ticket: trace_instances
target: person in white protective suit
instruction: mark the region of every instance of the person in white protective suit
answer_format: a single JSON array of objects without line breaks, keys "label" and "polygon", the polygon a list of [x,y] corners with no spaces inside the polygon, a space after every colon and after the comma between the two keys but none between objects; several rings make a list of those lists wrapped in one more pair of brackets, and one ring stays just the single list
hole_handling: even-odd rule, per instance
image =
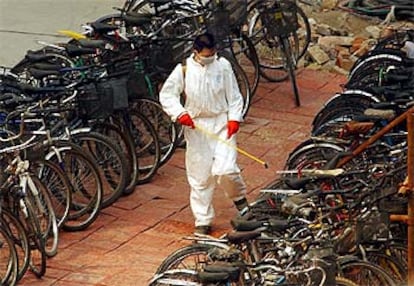
[{"label": "person in white protective suit", "polygon": [[[223,189],[239,210],[249,206],[245,197],[246,191],[246,186],[236,162],[238,151],[210,135],[218,136],[232,145],[236,145],[236,136],[242,117],[243,100],[231,65],[226,59],[217,56],[214,37],[209,32],[196,37],[193,46],[193,53],[185,62],[185,68],[180,64],[176,66],[164,84],[160,92],[160,101],[165,111],[171,118],[184,126],[184,136],[186,140],[186,154],[185,159],[188,182],[191,188],[190,199],[190,204],[195,220],[195,233],[202,234],[207,234],[211,232],[211,224],[215,215],[212,203],[214,188],[218,185]],[[185,97],[184,106],[180,101],[183,93]]]}]

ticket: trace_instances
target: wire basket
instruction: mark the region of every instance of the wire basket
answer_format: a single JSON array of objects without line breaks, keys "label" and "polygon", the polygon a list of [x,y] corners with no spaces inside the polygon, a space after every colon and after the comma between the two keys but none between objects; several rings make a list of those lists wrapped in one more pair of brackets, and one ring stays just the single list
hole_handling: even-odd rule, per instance
[{"label": "wire basket", "polygon": [[276,1],[270,1],[266,3],[261,12],[261,17],[262,23],[266,29],[268,34],[273,37],[276,36],[286,36],[296,31],[299,27],[297,13],[297,6],[296,1],[292,0],[278,0]]},{"label": "wire basket", "polygon": [[391,196],[380,200],[378,203],[378,207],[381,212],[385,212],[391,214],[407,214],[408,212],[408,201],[407,197],[405,197]]},{"label": "wire basket", "polygon": [[227,40],[232,30],[236,29],[245,23],[247,19],[247,1],[239,0],[224,0],[216,2],[213,1],[211,5],[215,6],[210,7],[213,11],[206,21],[206,27],[208,32],[214,35],[217,42],[222,44],[226,40]]},{"label": "wire basket", "polygon": [[216,11],[207,19],[206,24],[207,32],[211,33],[214,37],[217,43],[220,45],[227,40],[231,32],[230,25],[230,14],[228,10],[225,10],[221,9]]},{"label": "wire basket", "polygon": [[375,211],[370,214],[369,217],[362,219],[357,219],[356,224],[355,232],[356,238],[356,243],[358,244],[362,243],[366,243],[378,240],[378,239],[385,240],[389,238],[389,218],[388,214],[380,212]]},{"label": "wire basket", "polygon": [[244,24],[247,20],[247,0],[222,0],[224,8],[228,11],[230,12],[229,15],[229,24],[231,28],[235,28],[240,26]]},{"label": "wire basket", "polygon": [[82,87],[78,96],[78,103],[80,115],[81,117],[89,119],[104,119],[110,116],[114,111],[128,108],[128,101],[127,80],[126,76],[121,78],[113,78],[98,82],[88,84]]}]

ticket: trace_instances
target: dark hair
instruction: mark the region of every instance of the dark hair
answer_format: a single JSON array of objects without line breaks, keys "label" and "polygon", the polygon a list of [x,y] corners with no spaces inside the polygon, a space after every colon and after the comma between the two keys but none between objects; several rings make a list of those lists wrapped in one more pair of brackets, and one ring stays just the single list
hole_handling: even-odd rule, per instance
[{"label": "dark hair", "polygon": [[207,32],[203,34],[197,36],[194,41],[193,46],[194,49],[199,52],[205,48],[210,49],[215,48],[216,44],[215,40],[213,35]]}]

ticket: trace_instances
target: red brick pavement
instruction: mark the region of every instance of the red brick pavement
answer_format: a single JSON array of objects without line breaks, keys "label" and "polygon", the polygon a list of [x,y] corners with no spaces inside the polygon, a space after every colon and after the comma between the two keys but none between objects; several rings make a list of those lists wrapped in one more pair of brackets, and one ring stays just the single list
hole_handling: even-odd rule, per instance
[{"label": "red brick pavement", "polygon": [[[152,182],[145,185],[138,186],[132,195],[122,198],[112,206],[102,211],[97,221],[85,231],[75,233],[61,232],[58,254],[47,261],[48,268],[44,279],[37,279],[29,272],[18,285],[53,285],[57,286],[88,285],[124,285],[145,285],[163,259],[174,250],[188,243],[181,238],[193,232],[193,219],[188,205],[189,188],[186,181],[184,163],[184,150],[179,149],[170,161],[160,169]],[[258,163],[244,156],[239,155],[239,163],[249,190],[248,198],[252,201],[262,187],[275,179],[276,171],[282,168],[289,152],[298,144],[308,137],[311,120],[327,99],[341,90],[340,85],[346,81],[345,77],[327,72],[304,69],[298,72],[297,79],[300,92],[302,106],[298,108],[294,106],[293,96],[289,82],[277,83],[261,82],[248,115],[239,135],[239,147],[253,154],[268,163],[269,168],[265,169]],[[215,236],[230,230],[229,220],[237,213],[230,201],[217,189],[214,199],[217,217],[213,225]]]}]

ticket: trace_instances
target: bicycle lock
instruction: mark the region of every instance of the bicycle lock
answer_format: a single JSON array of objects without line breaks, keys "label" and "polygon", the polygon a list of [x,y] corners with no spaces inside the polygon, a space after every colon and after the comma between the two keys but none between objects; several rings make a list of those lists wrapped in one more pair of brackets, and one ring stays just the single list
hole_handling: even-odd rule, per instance
[{"label": "bicycle lock", "polygon": [[195,129],[197,129],[211,138],[212,138],[220,142],[233,149],[234,149],[241,154],[259,163],[265,167],[266,168],[268,168],[268,164],[265,161],[261,160],[255,156],[240,148],[236,146],[221,138],[215,134],[210,132],[202,127],[196,124]]}]

